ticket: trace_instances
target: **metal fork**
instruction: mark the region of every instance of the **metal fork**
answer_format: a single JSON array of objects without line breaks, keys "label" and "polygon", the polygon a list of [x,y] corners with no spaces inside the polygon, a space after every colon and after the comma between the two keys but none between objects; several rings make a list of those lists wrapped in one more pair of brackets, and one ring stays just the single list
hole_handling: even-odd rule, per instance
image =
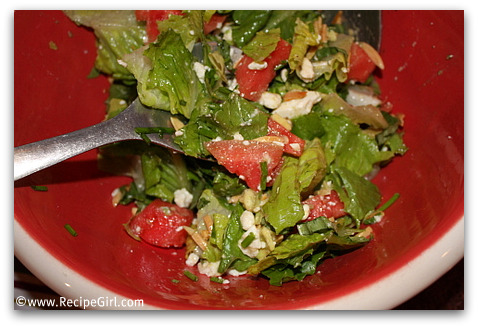
[{"label": "metal fork", "polygon": [[[14,150],[14,179],[15,181],[67,159],[101,146],[124,140],[140,140],[144,138],[135,129],[139,127],[143,128],[158,127],[172,127],[170,120],[172,116],[169,111],[155,110],[144,107],[138,99],[132,102],[130,106],[116,116],[110,119],[89,127],[69,133],[51,138],[17,147]],[[171,134],[164,133],[162,136],[156,133],[147,135],[151,142],[178,152],[184,152],[173,142]]]}]

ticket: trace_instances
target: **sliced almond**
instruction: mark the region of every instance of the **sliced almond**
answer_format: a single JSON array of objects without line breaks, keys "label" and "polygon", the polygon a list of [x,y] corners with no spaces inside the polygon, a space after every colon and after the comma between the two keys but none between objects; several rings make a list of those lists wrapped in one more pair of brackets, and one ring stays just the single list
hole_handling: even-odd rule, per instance
[{"label": "sliced almond", "polygon": [[292,129],[292,125],[290,121],[287,119],[277,114],[273,114],[272,113],[271,118],[289,131]]},{"label": "sliced almond", "polygon": [[301,99],[305,97],[306,97],[307,93],[306,91],[293,90],[288,92],[284,95],[283,100],[284,102],[296,99]]},{"label": "sliced almond", "polygon": [[174,129],[177,131],[183,127],[184,127],[184,123],[176,117],[172,116],[170,119],[170,121]]},{"label": "sliced almond", "polygon": [[287,143],[288,139],[286,142],[285,137],[277,136],[261,136],[263,137],[259,137],[252,140],[262,142],[279,143],[283,143],[281,144]]},{"label": "sliced almond", "polygon": [[199,233],[195,230],[189,227],[185,226],[183,227],[198,246],[204,251],[207,247],[207,243]]},{"label": "sliced almond", "polygon": [[360,47],[365,51],[374,64],[378,67],[383,70],[384,68],[384,64],[382,59],[380,55],[377,51],[377,50],[367,43],[363,42],[359,42]]}]

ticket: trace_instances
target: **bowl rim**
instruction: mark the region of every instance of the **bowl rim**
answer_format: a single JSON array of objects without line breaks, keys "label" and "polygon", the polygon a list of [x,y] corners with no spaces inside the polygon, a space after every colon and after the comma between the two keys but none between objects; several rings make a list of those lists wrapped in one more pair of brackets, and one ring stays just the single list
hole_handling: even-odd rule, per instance
[{"label": "bowl rim", "polygon": [[[387,310],[399,305],[416,295],[434,282],[449,270],[464,257],[464,215],[428,248],[407,263],[402,265],[389,274],[376,281],[350,293],[325,302],[297,309],[312,310]],[[131,299],[103,287],[79,273],[58,259],[41,246],[23,227],[15,217],[14,224],[14,252],[16,257],[40,280],[57,293],[66,299],[77,300],[93,300],[101,298],[114,301],[98,309],[105,310],[112,310],[121,308],[131,310],[167,310],[147,303],[130,305]],[[427,270],[429,263],[434,263],[434,270]]]}]

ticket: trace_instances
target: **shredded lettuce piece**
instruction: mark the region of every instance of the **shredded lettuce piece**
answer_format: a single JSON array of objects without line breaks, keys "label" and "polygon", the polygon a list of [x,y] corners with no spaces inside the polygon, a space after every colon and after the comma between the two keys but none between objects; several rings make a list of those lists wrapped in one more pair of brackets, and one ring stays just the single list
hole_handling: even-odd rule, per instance
[{"label": "shredded lettuce piece", "polygon": [[340,198],[345,203],[345,211],[351,215],[355,220],[358,228],[360,223],[368,213],[372,211],[380,204],[381,196],[377,186],[368,180],[344,167],[334,167],[326,179],[332,181],[334,190],[337,192]]},{"label": "shredded lettuce piece", "polygon": [[273,11],[267,10],[237,10],[232,13],[232,18],[235,24],[232,30],[232,37],[233,41],[237,46],[241,48],[249,42],[255,35],[259,31],[265,26],[272,12]]},{"label": "shredded lettuce piece", "polygon": [[271,30],[259,31],[249,43],[242,49],[245,54],[250,57],[256,62],[262,62],[266,58],[274,51],[280,39],[280,29],[276,28]]},{"label": "shredded lettuce piece", "polygon": [[178,34],[172,30],[168,30],[159,35],[157,41],[149,45],[123,57],[128,69],[133,73],[138,82],[138,94],[141,101],[144,105],[159,109],[167,110],[174,114],[183,114],[187,119],[191,117],[193,111],[202,111],[206,103],[210,100],[203,84],[199,79],[194,69],[195,58],[187,49],[182,42],[177,42],[180,38]]},{"label": "shredded lettuce piece", "polygon": [[299,68],[301,65],[309,46],[316,46],[320,43],[320,39],[318,35],[311,31],[308,24],[304,23],[300,18],[297,18],[295,24],[293,41],[291,50],[288,61],[290,69],[293,71]]},{"label": "shredded lettuce piece", "polygon": [[119,61],[123,56],[144,45],[146,34],[144,26],[137,22],[134,11],[132,10],[70,10],[65,12],[69,18],[79,25],[83,25],[92,28],[97,39],[97,57],[95,63],[95,68],[101,72],[111,76],[115,79],[126,80],[134,80],[133,76]]},{"label": "shredded lettuce piece", "polygon": [[268,202],[263,207],[265,219],[274,229],[277,234],[281,233],[294,226],[304,217],[304,213],[301,194],[310,193],[326,174],[326,157],[318,138],[308,144],[300,158],[289,157],[285,159],[283,166],[273,185]]},{"label": "shredded lettuce piece", "polygon": [[367,134],[349,119],[343,115],[339,116],[324,114],[321,118],[321,124],[325,131],[321,139],[325,152],[328,164],[333,163],[338,167],[344,167],[360,176],[364,176],[372,170],[374,165],[391,159],[395,154],[391,151],[383,151],[379,148],[375,138]]}]

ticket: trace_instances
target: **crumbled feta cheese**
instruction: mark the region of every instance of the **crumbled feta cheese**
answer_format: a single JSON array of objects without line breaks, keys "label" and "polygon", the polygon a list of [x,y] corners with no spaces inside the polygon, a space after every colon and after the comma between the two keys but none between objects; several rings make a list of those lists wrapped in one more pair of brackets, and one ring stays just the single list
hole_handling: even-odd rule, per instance
[{"label": "crumbled feta cheese", "polygon": [[243,229],[246,230],[247,230],[253,226],[255,221],[254,215],[251,211],[245,210],[242,214],[240,218],[240,221]]},{"label": "crumbled feta cheese", "polygon": [[288,70],[285,68],[281,70],[280,75],[281,78],[283,82],[286,82],[288,77]]},{"label": "crumbled feta cheese", "polygon": [[230,90],[237,93],[240,91],[237,90],[238,84],[236,78],[235,78],[231,80],[228,80],[227,85],[228,83],[227,88]]},{"label": "crumbled feta cheese", "polygon": [[310,206],[307,204],[303,204],[304,215],[302,219],[303,220],[307,219],[310,213]]},{"label": "crumbled feta cheese", "polygon": [[231,46],[229,52],[230,57],[234,68],[236,65],[242,57],[243,55],[243,53],[241,49],[233,46]]},{"label": "crumbled feta cheese", "polygon": [[236,132],[233,136],[234,140],[242,140],[240,141],[244,140],[244,137],[238,132]]},{"label": "crumbled feta cheese", "polygon": [[294,151],[299,152],[300,152],[300,144],[296,143],[290,143],[289,145]]},{"label": "crumbled feta cheese", "polygon": [[223,39],[228,42],[232,42],[233,41],[232,36],[232,29],[231,25],[225,25],[221,30],[221,31],[223,34]]},{"label": "crumbled feta cheese", "polygon": [[[260,232],[258,228],[254,225],[253,225],[242,235],[238,242],[238,245],[242,252],[246,255],[252,258],[255,258],[258,254],[260,249],[264,248],[267,246],[265,242],[261,241],[260,236]],[[246,248],[243,248],[241,244],[243,240],[251,234],[252,233],[253,233],[255,238],[254,239]]]},{"label": "crumbled feta cheese", "polygon": [[374,91],[367,87],[357,86],[348,88],[348,93],[346,98],[346,102],[354,106],[362,106],[369,105],[378,106],[381,104],[381,100],[374,96],[373,92]]},{"label": "crumbled feta cheese", "polygon": [[238,276],[243,275],[247,273],[247,271],[238,271],[235,269],[231,269],[227,271],[229,275],[236,276]]},{"label": "crumbled feta cheese", "polygon": [[266,108],[275,109],[279,107],[282,101],[282,99],[280,95],[276,93],[273,93],[265,91],[267,92],[263,92],[259,100],[258,99],[259,104],[260,104],[266,107]]},{"label": "crumbled feta cheese", "polygon": [[194,62],[193,66],[193,70],[194,70],[197,76],[202,83],[205,83],[205,79],[204,81],[206,71],[210,70],[210,68],[198,62]]},{"label": "crumbled feta cheese", "polygon": [[120,65],[126,68],[127,67],[127,63],[120,59],[117,60],[117,61],[119,65]]},{"label": "crumbled feta cheese", "polygon": [[298,99],[293,99],[288,101],[282,102],[278,108],[273,111],[273,114],[277,114],[285,118],[293,119],[293,118],[310,113],[311,110],[314,104],[318,103],[322,98],[321,93],[314,91],[307,91],[305,97]]},{"label": "crumbled feta cheese", "polygon": [[174,202],[179,206],[185,208],[189,207],[192,201],[193,197],[193,196],[186,188],[182,188],[174,191]]},{"label": "crumbled feta cheese", "polygon": [[248,66],[249,69],[252,70],[262,70],[268,67],[267,61],[266,63],[265,61],[260,63],[255,62],[251,62]]},{"label": "crumbled feta cheese", "polygon": [[300,67],[298,74],[301,78],[303,80],[307,82],[309,82],[313,80],[315,75],[312,63],[311,62],[307,57],[304,57],[304,58]]},{"label": "crumbled feta cheese", "polygon": [[186,261],[186,265],[190,266],[191,267],[197,264],[199,260],[199,256],[197,254],[193,253],[190,253]]},{"label": "crumbled feta cheese", "polygon": [[210,277],[213,276],[220,276],[219,272],[218,274],[218,269],[220,262],[221,261],[213,262],[203,261],[198,264],[198,269],[201,274],[204,274]]}]

